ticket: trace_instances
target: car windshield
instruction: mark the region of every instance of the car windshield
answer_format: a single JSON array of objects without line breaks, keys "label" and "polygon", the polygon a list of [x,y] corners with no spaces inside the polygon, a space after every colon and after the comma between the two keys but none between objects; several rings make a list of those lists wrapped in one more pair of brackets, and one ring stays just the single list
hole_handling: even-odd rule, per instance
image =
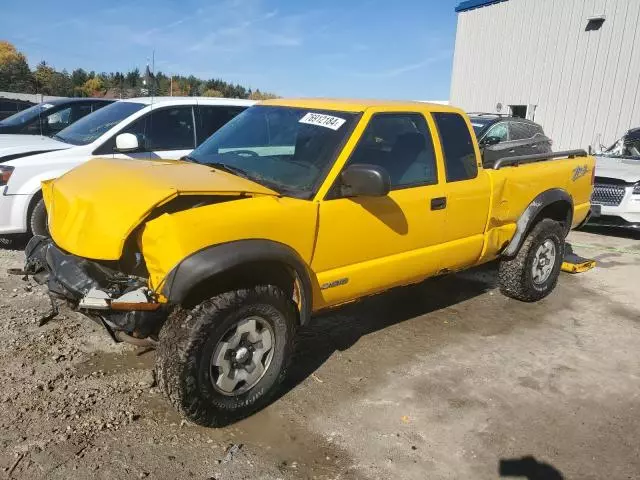
[{"label": "car windshield", "polygon": [[494,122],[495,119],[491,118],[473,117],[473,115],[470,119],[476,136],[479,136],[484,130],[487,126]]},{"label": "car windshield", "polygon": [[118,101],[104,107],[82,118],[68,127],[59,132],[54,138],[73,145],[86,145],[93,142],[103,134],[129,116],[146,106],[141,103]]},{"label": "car windshield", "polygon": [[637,134],[625,136],[600,155],[615,158],[623,158],[627,159],[640,160],[640,131]]},{"label": "car windshield", "polygon": [[1,125],[16,126],[22,125],[30,121],[36,117],[41,113],[53,107],[54,105],[50,103],[45,102],[31,107],[14,114],[1,121],[0,122]]},{"label": "car windshield", "polygon": [[340,147],[348,137],[359,114],[339,111],[329,111],[273,106],[253,106],[233,119],[189,155],[189,160],[226,170],[271,188],[282,194],[309,199],[334,161]]}]

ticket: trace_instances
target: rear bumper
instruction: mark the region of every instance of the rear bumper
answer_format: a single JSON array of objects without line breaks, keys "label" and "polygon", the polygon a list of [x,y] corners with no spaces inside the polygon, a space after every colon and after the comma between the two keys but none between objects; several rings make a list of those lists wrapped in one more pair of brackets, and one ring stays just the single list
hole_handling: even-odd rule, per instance
[{"label": "rear bumper", "polygon": [[51,239],[40,236],[34,236],[25,249],[26,261],[24,272],[33,277],[36,282],[45,285],[53,297],[64,300],[73,308],[94,320],[98,320],[109,329],[110,333],[123,332],[135,338],[144,338],[157,335],[167,315],[166,307],[155,302],[146,287],[145,279],[124,274],[98,262],[68,254],[56,246]]}]

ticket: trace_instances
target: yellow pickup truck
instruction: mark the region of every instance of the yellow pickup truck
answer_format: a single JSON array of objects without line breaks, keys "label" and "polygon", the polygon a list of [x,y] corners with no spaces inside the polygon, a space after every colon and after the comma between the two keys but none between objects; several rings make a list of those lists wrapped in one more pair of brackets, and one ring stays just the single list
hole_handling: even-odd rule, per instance
[{"label": "yellow pickup truck", "polygon": [[484,170],[469,118],[457,108],[412,102],[277,99],[247,109],[181,161],[96,159],[43,186],[51,238],[34,237],[26,248],[27,261],[24,272],[47,284],[52,297],[64,299],[74,308],[102,324],[116,340],[157,347],[157,379],[174,405],[188,418],[203,425],[224,425],[266,405],[284,376],[298,326],[307,323],[315,312],[434,276],[498,260],[501,292],[524,302],[540,300],[554,290],[561,266],[566,234],[589,216],[595,160],[582,151],[503,158],[490,170]]}]

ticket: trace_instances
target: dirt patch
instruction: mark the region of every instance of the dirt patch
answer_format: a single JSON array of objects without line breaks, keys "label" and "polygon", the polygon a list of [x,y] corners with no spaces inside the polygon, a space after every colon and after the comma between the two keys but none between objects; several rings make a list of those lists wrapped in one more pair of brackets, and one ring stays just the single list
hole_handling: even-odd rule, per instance
[{"label": "dirt patch", "polygon": [[576,253],[599,256],[605,267],[578,276],[562,275],[557,292],[540,303],[524,304],[501,297],[496,287],[495,265],[433,280],[368,299],[323,315],[301,330],[291,374],[277,402],[250,418],[224,429],[206,429],[182,421],[157,389],[153,373],[154,353],[113,343],[99,326],[68,310],[42,328],[36,322],[49,305],[43,291],[4,274],[5,268],[20,266],[22,253],[0,250],[0,448],[0,472],[17,479],[120,478],[272,479],[497,478],[500,472],[545,472],[571,478],[635,478],[640,476],[640,451],[637,446],[638,408],[640,329],[636,279],[640,270],[638,257],[624,252],[638,246],[631,237],[611,238],[580,232],[575,243],[590,246]]}]

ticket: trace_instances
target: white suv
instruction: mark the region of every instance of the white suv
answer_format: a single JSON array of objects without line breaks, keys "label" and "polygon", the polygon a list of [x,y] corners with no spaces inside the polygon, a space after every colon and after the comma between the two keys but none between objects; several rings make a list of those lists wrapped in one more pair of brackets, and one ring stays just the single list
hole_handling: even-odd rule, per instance
[{"label": "white suv", "polygon": [[[190,97],[156,97],[152,98],[136,98],[118,101],[83,118],[57,134],[52,139],[19,135],[0,135],[0,235],[22,233],[47,234],[46,214],[40,188],[41,181],[58,177],[78,165],[96,157],[142,159],[178,159],[190,153],[193,149],[239,113],[256,102],[246,100]],[[117,184],[113,192],[117,195]]]},{"label": "white suv", "polygon": [[596,164],[594,192],[592,198],[592,204],[599,207],[599,215],[591,218],[590,223],[611,226],[621,226],[640,229],[640,127],[629,131],[626,135],[610,148],[604,152],[596,155]]}]

